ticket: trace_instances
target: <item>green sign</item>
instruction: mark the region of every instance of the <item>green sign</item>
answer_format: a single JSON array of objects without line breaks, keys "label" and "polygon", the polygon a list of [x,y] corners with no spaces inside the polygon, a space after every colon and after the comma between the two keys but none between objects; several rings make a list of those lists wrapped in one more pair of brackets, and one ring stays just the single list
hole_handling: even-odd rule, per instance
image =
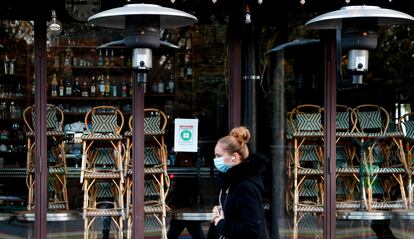
[{"label": "green sign", "polygon": [[187,142],[187,141],[191,141],[192,136],[192,132],[191,131],[187,129],[183,129],[180,134],[181,140]]}]

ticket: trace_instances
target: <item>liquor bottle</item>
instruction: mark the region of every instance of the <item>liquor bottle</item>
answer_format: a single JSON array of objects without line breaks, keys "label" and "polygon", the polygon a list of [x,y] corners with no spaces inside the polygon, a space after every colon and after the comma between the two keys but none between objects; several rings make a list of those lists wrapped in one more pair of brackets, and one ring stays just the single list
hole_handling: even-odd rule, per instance
[{"label": "liquor bottle", "polygon": [[191,81],[192,79],[192,68],[190,64],[188,67],[187,65],[186,72],[186,80]]},{"label": "liquor bottle", "polygon": [[112,79],[110,86],[110,96],[115,97],[117,96],[117,86],[114,80]]},{"label": "liquor bottle", "polygon": [[76,77],[72,87],[72,95],[77,97],[81,96],[81,90],[82,92],[78,77]]},{"label": "liquor bottle", "polygon": [[99,83],[100,81],[99,86],[99,95],[101,96],[105,96],[105,81],[103,75],[101,75],[100,78]]},{"label": "liquor bottle", "polygon": [[95,97],[96,95],[96,85],[95,76],[92,76],[91,82],[90,85],[90,95],[91,97]]},{"label": "liquor bottle", "polygon": [[127,65],[128,67],[132,66],[132,58],[129,56],[127,60],[126,66]]},{"label": "liquor bottle", "polygon": [[158,93],[162,93],[160,94],[164,93],[164,84],[162,80],[160,79],[158,82]]},{"label": "liquor bottle", "polygon": [[16,90],[16,95],[17,97],[21,97],[24,96],[24,92],[22,90],[21,83],[18,83]]},{"label": "liquor bottle", "polygon": [[125,58],[123,54],[122,54],[119,56],[118,65],[123,66],[125,66],[126,65]]},{"label": "liquor bottle", "polygon": [[115,64],[114,51],[115,50],[111,49],[111,53],[109,61],[110,66],[115,66]]},{"label": "liquor bottle", "polygon": [[123,78],[121,85],[121,97],[127,97],[128,92],[127,85],[124,79]]},{"label": "liquor bottle", "polygon": [[70,66],[72,61],[72,52],[70,48],[68,47],[66,50],[64,60],[64,66]]},{"label": "liquor bottle", "polygon": [[62,97],[65,95],[65,87],[63,83],[63,79],[60,79],[59,90],[59,96]]},{"label": "liquor bottle", "polygon": [[89,89],[88,84],[86,80],[84,80],[82,84],[82,89],[81,96],[84,97],[88,97],[89,95]]},{"label": "liquor bottle", "polygon": [[72,86],[70,82],[68,81],[70,80],[66,80],[65,85],[65,95],[68,96],[72,96]]},{"label": "liquor bottle", "polygon": [[107,74],[105,84],[105,96],[110,96],[110,87],[111,89],[110,84],[110,79],[109,74]]},{"label": "liquor bottle", "polygon": [[170,78],[168,82],[168,92],[170,93],[174,93],[175,84],[174,79],[172,74],[171,73]]},{"label": "liquor bottle", "polygon": [[106,49],[105,53],[104,64],[107,68],[110,64],[109,61],[109,56],[108,49]]},{"label": "liquor bottle", "polygon": [[51,95],[52,97],[56,97],[58,93],[58,82],[56,76],[56,74],[53,74],[53,76],[51,84]]},{"label": "liquor bottle", "polygon": [[99,53],[98,58],[98,66],[103,66],[104,64],[104,60],[102,55],[102,51],[100,48],[98,55]]},{"label": "liquor bottle", "polygon": [[190,53],[189,53],[185,55],[185,70],[186,68],[185,72],[186,76],[185,77],[186,80],[191,81],[192,79],[192,70],[191,57]]},{"label": "liquor bottle", "polygon": [[133,89],[134,91],[133,86],[133,80],[131,75],[129,85],[130,85],[129,90],[129,96],[131,96],[132,98],[133,93]]}]

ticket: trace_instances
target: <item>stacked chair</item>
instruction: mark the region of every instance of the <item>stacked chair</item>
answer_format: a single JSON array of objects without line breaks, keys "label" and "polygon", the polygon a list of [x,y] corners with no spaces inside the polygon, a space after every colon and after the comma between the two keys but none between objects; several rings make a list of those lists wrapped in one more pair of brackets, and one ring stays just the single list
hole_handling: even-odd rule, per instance
[{"label": "stacked chair", "polygon": [[[165,142],[165,131],[167,120],[165,113],[155,108],[146,108],[144,111],[144,130],[145,136],[144,163],[145,167],[144,171],[145,175],[144,188],[144,211],[145,215],[144,222],[144,226],[146,230],[161,230],[161,238],[166,239],[166,215],[168,208],[165,201],[169,186],[169,180],[166,163],[167,157],[167,148]],[[132,218],[133,214],[132,209],[132,162],[137,159],[131,158],[133,145],[131,141],[133,128],[132,123],[132,115],[129,121],[129,125],[130,131],[125,132],[126,140],[126,157],[125,161],[126,189],[126,209],[128,220],[128,229],[127,238],[131,239]]]},{"label": "stacked chair", "polygon": [[[378,105],[370,104],[358,105],[355,109],[357,120],[357,131],[361,135],[359,139],[361,150],[359,161],[361,169],[359,177],[362,182],[363,199],[364,205],[367,210],[379,210],[400,209],[408,207],[404,186],[404,182],[403,177],[406,173],[406,169],[400,164],[390,158],[393,149],[392,142],[398,143],[397,139],[402,137],[402,132],[391,132],[388,130],[389,124],[389,114],[384,108]],[[393,201],[385,194],[390,193],[391,186],[396,183],[399,185],[401,192],[401,198],[397,201]]]},{"label": "stacked chair", "polygon": [[336,105],[336,144],[337,142],[336,151],[336,172],[337,178],[336,182],[337,186],[337,209],[356,209],[360,207],[360,196],[358,188],[358,177],[359,169],[356,156],[357,151],[354,145],[355,140],[360,136],[356,131],[357,124],[355,111],[351,107],[344,105]]},{"label": "stacked chair", "polygon": [[[400,118],[397,131],[388,130],[389,122],[389,114],[383,107],[372,104],[364,104],[353,108],[342,105],[337,105],[336,126],[337,157],[336,161],[337,189],[337,209],[354,210],[382,210],[405,209],[411,207],[413,194],[411,189],[412,157],[414,134],[414,113],[405,115]],[[296,225],[306,213],[323,213],[323,180],[323,154],[324,128],[322,122],[324,110],[319,105],[305,104],[296,107],[288,113],[287,138],[288,142],[287,153],[288,164],[290,168],[289,176],[290,190],[288,200],[292,197],[294,221]],[[397,198],[391,192],[396,188],[400,193]],[[408,189],[408,196],[405,194]]]},{"label": "stacked chair", "polygon": [[407,181],[406,186],[408,193],[407,200],[408,208],[413,208],[413,196],[412,179],[413,169],[414,147],[414,112],[410,112],[403,115],[399,118],[398,123],[398,129],[404,136],[395,141],[398,147],[399,157],[406,171],[407,177]]},{"label": "stacked chair", "polygon": [[84,196],[83,201],[84,238],[96,238],[98,230],[104,233],[109,233],[113,227],[117,229],[116,238],[123,239],[123,220],[125,219],[124,196],[123,137],[121,133],[124,123],[124,116],[120,110],[112,106],[96,106],[89,111],[85,116],[85,126],[88,132],[82,136],[83,148],[81,175],[80,179]]},{"label": "stacked chair", "polygon": [[[67,182],[66,178],[67,174],[66,153],[65,134],[62,129],[64,118],[64,113],[60,108],[54,105],[48,104],[47,107],[47,141],[48,179],[48,211],[54,211],[69,210],[69,203],[67,189]],[[35,179],[35,144],[34,140],[35,134],[35,110],[34,106],[28,106],[23,113],[23,118],[28,130],[26,133],[27,141],[27,154],[26,181],[28,188],[28,201],[27,210],[34,210]]]},{"label": "stacked chair", "polygon": [[321,120],[323,108],[319,106],[310,104],[297,106],[289,115],[290,116],[289,123],[293,130],[292,136],[294,153],[293,172],[293,179],[290,181],[293,182],[293,204],[294,220],[295,224],[299,222],[301,218],[306,214],[303,213],[323,212],[323,175],[322,171],[323,165],[323,129]]}]

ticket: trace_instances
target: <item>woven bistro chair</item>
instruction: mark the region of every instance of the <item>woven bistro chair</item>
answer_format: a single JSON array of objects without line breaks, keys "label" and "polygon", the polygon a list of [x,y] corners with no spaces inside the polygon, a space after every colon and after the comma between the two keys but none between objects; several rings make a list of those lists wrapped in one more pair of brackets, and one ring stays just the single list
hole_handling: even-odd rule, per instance
[{"label": "woven bistro chair", "polygon": [[[396,164],[391,161],[391,153],[392,147],[384,142],[375,142],[372,146],[368,147],[368,161],[367,165],[364,169],[365,176],[365,184],[367,185],[368,201],[368,209],[399,209],[408,208],[408,206],[403,177],[406,173],[405,169],[402,164]],[[401,199],[394,201],[391,200],[391,190],[398,185],[401,194]],[[376,199],[374,203],[374,196],[376,196]]]},{"label": "woven bistro chair", "polygon": [[[397,130],[403,134],[403,137],[399,138],[396,143],[398,147],[399,157],[398,157],[403,164],[406,171],[407,179],[407,185],[412,185],[413,164],[412,160],[414,157],[414,112],[403,114],[398,120]],[[410,186],[407,187],[408,195],[408,207],[411,208],[413,207],[413,188]]]},{"label": "woven bistro chair", "polygon": [[[51,104],[47,104],[46,122],[47,126],[47,149],[48,171],[49,175],[48,182],[48,195],[49,193],[48,206],[48,210],[69,210],[69,203],[67,189],[67,172],[66,155],[65,134],[62,129],[64,120],[64,112],[58,107]],[[28,130],[26,133],[27,139],[27,153],[26,176],[26,181],[28,188],[28,202],[27,209],[30,210],[34,209],[34,204],[35,182],[34,178],[35,172],[35,143],[34,141],[36,124],[35,117],[35,106],[28,106],[23,113],[23,119]]]},{"label": "woven bistro chair", "polygon": [[360,146],[361,148],[359,157],[361,172],[360,178],[362,187],[360,190],[363,195],[364,203],[368,210],[377,209],[403,208],[408,206],[404,190],[401,191],[403,203],[399,202],[392,202],[385,199],[379,203],[373,202],[373,194],[383,194],[390,190],[390,182],[397,181],[400,187],[404,189],[404,181],[401,176],[407,171],[400,165],[393,165],[389,163],[392,146],[389,141],[393,142],[398,146],[398,140],[402,137],[402,133],[398,131],[394,132],[390,132],[389,127],[389,115],[386,109],[378,105],[372,104],[366,104],[355,107],[357,126],[356,130],[360,134]]},{"label": "woven bistro chair", "polygon": [[290,125],[293,129],[293,133],[292,137],[293,141],[294,156],[293,169],[293,203],[294,223],[298,223],[302,213],[319,212],[323,211],[323,131],[322,118],[323,108],[317,105],[308,104],[298,106],[291,111],[290,118]]},{"label": "woven bistro chair", "polygon": [[354,120],[356,120],[356,133],[360,134],[361,137],[378,139],[381,138],[404,137],[403,133],[400,131],[392,131],[390,128],[390,118],[389,114],[386,109],[378,105],[372,104],[365,104],[355,107],[354,109],[356,116]]},{"label": "woven bistro chair", "polygon": [[[145,215],[144,220],[144,226],[146,230],[161,230],[161,238],[166,238],[166,212],[169,210],[165,202],[169,187],[169,180],[166,163],[167,157],[167,147],[165,143],[165,130],[167,123],[167,118],[164,112],[155,108],[144,108],[144,131],[145,135],[144,160],[144,168],[145,179],[144,186],[144,211]],[[127,239],[131,238],[132,216],[132,164],[133,158],[129,157],[125,160],[126,190],[126,207],[128,215],[128,224]],[[132,155],[132,147],[133,117],[131,116],[129,120],[129,131],[125,133],[127,140],[127,151],[126,155]]]},{"label": "woven bistro chair", "polygon": [[[86,113],[85,118],[85,125],[87,132],[82,136],[83,146],[83,150],[81,172],[81,182],[84,195],[83,204],[84,234],[84,238],[96,238],[96,233],[88,233],[94,231],[98,228],[102,228],[110,229],[113,224],[117,230],[116,234],[118,238],[123,238],[123,220],[125,219],[124,196],[124,177],[123,160],[124,156],[123,151],[123,136],[121,132],[124,122],[124,118],[122,112],[114,106],[96,106]],[[107,223],[104,225],[99,225],[99,223]]]},{"label": "woven bistro chair", "polygon": [[336,173],[337,177],[336,181],[337,189],[337,200],[342,202],[337,204],[337,207],[343,209],[354,209],[359,208],[358,202],[355,202],[354,197],[354,193],[357,189],[358,181],[356,180],[359,170],[358,168],[354,166],[354,160],[356,156],[356,150],[353,143],[357,138],[359,134],[356,131],[357,124],[355,111],[349,106],[338,104],[336,107]]}]

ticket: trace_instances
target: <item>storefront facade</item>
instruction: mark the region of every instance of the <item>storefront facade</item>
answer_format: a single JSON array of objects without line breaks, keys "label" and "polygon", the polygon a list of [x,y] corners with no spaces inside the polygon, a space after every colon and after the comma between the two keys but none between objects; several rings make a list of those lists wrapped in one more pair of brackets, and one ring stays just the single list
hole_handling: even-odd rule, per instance
[{"label": "storefront facade", "polygon": [[[369,67],[360,85],[355,83],[346,67],[349,53],[344,50],[339,58],[335,32],[310,30],[304,26],[307,21],[320,14],[360,2],[333,1],[329,4],[300,1],[280,4],[265,0],[230,3],[222,1],[144,1],[150,3],[178,9],[194,15],[199,20],[196,24],[182,28],[162,29],[160,39],[178,46],[178,50],[162,46],[153,50],[153,65],[145,82],[136,84],[136,73],[131,70],[131,50],[121,46],[101,47],[106,43],[125,38],[123,29],[112,29],[91,25],[85,20],[94,13],[128,4],[94,0],[48,2],[43,10],[38,13],[19,8],[18,4],[35,5],[25,1],[18,3],[1,3],[0,48],[0,116],[1,124],[0,145],[1,209],[0,238],[49,238],[130,237],[164,238],[173,213],[194,210],[205,216],[216,203],[218,190],[217,173],[212,163],[215,142],[234,126],[245,125],[252,131],[251,150],[265,154],[270,159],[264,175],[266,186],[264,203],[272,238],[342,238],[352,228],[352,237],[405,238],[411,234],[412,183],[411,176],[410,115],[413,96],[410,81],[412,77],[413,49],[410,25],[378,27],[378,46],[369,52]],[[195,119],[198,124],[197,152],[178,152],[174,150],[175,119]],[[132,167],[139,143],[142,147],[142,157],[143,198],[133,202],[134,189]],[[414,15],[414,8],[403,3],[386,2],[374,4]],[[51,28],[53,8],[62,30]],[[142,128],[133,129],[140,113],[144,113]],[[201,221],[203,230],[208,230],[208,220]],[[137,93],[143,93],[143,99],[136,99]],[[135,216],[134,212],[143,212],[145,216]]]}]

